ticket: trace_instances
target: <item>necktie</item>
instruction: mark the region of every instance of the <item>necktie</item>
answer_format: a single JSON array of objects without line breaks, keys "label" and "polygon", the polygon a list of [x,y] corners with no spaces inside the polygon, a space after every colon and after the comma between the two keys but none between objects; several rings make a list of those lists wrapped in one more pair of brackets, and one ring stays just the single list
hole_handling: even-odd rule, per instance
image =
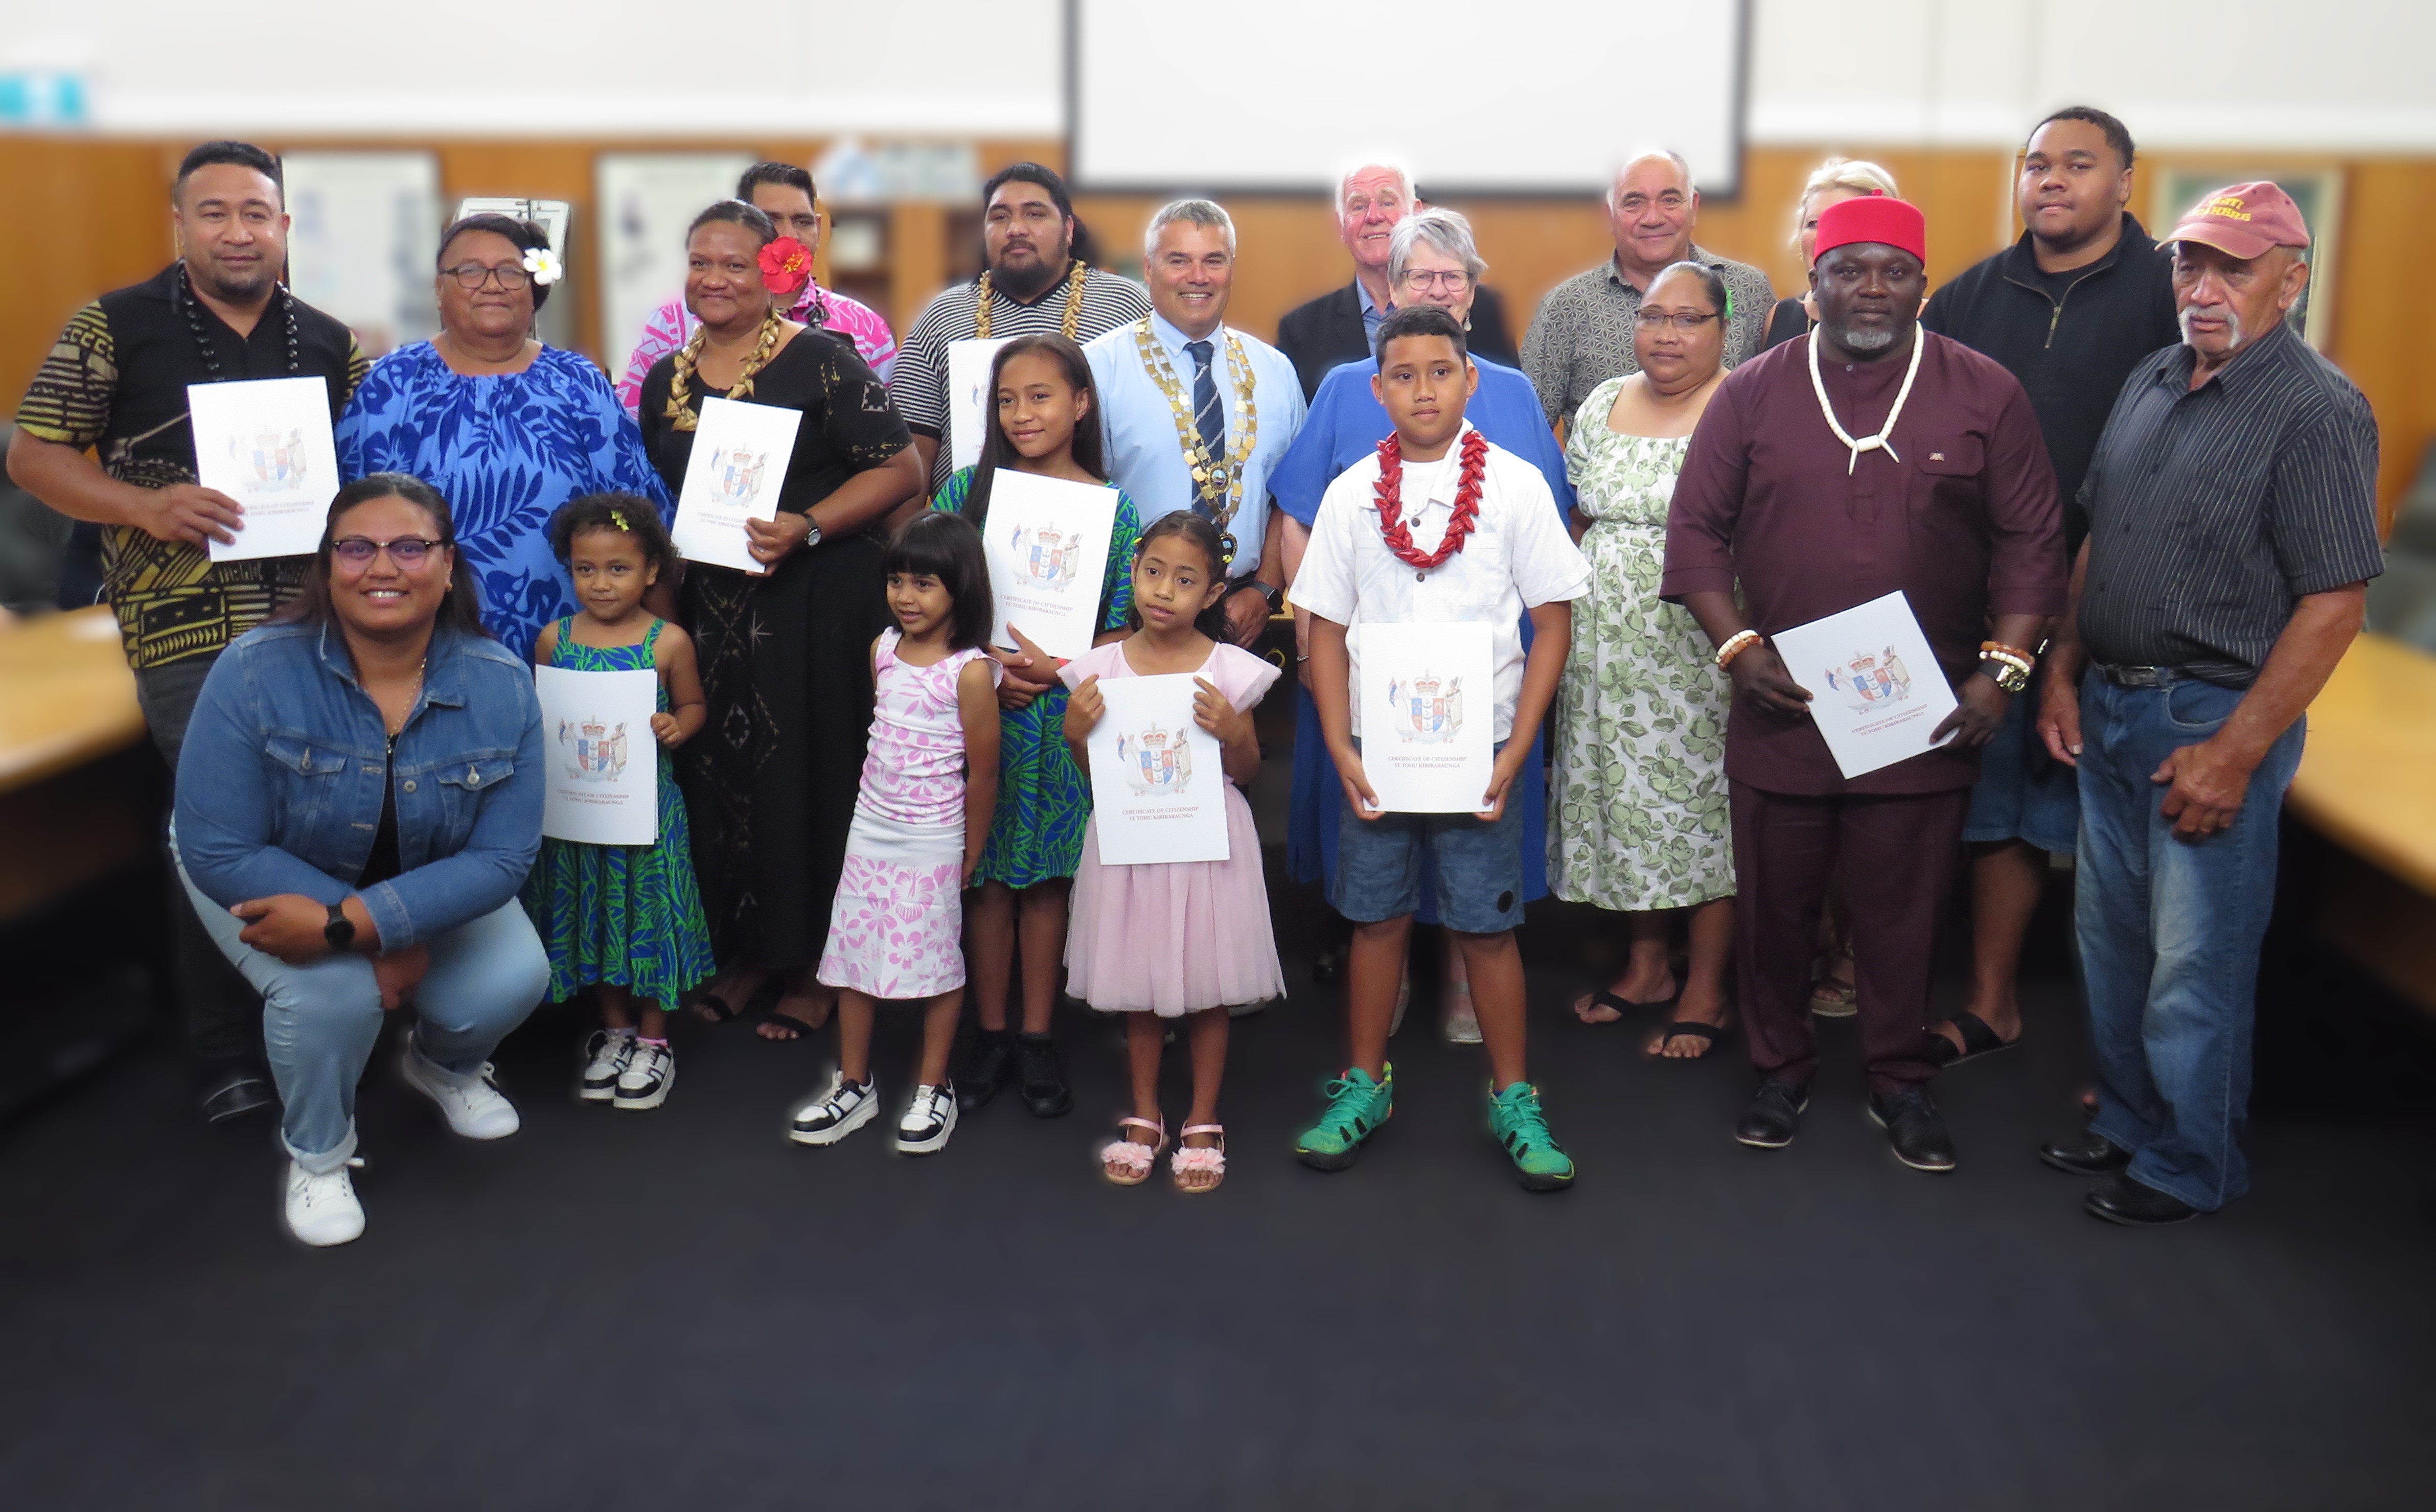
[{"label": "necktie", "polygon": [[[1206,340],[1187,341],[1185,350],[1194,362],[1192,395],[1196,427],[1213,474],[1224,462],[1226,444],[1226,422],[1212,371],[1212,342]],[[1197,485],[1192,505],[1194,512],[1207,517],[1212,512]]]}]

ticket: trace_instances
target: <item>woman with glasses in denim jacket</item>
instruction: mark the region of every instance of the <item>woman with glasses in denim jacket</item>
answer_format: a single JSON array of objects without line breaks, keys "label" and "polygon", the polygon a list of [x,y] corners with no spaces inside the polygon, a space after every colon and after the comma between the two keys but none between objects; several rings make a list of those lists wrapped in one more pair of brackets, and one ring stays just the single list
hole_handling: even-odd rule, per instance
[{"label": "woman with glasses in denim jacket", "polygon": [[364,1219],[348,1173],[356,1144],[354,1095],[390,1010],[415,1009],[399,1065],[405,1082],[439,1105],[454,1132],[473,1139],[501,1138],[520,1126],[516,1109],[488,1083],[488,1056],[540,999],[548,982],[548,956],[516,897],[538,848],[544,802],[543,732],[531,669],[485,633],[445,500],[418,478],[379,473],[340,489],[299,600],[231,646],[204,682],[179,764],[171,851],[191,900],[215,942],[265,999],[265,1043],[284,1108],[281,1138],[290,1158],[283,1212],[289,1230],[306,1245],[341,1244],[360,1235]]}]

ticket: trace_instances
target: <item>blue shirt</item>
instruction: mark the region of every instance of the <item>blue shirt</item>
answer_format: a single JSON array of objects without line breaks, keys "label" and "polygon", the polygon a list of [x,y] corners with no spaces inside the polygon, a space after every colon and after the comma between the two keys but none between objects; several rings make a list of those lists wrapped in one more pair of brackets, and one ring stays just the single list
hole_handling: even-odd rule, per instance
[{"label": "blue shirt", "polygon": [[[1129,322],[1094,339],[1086,348],[1100,398],[1110,480],[1134,500],[1144,527],[1171,512],[1192,509],[1197,494],[1179,440],[1173,406],[1143,363],[1138,345],[1139,322]],[[1225,327],[1211,333],[1211,372],[1231,441],[1238,433],[1237,397],[1228,369],[1227,336],[1240,339],[1252,375],[1257,435],[1243,473],[1242,502],[1229,528],[1238,547],[1229,576],[1247,577],[1258,568],[1267,518],[1273,476],[1303,425],[1306,408],[1297,375],[1288,358],[1265,342]],[[1149,318],[1153,339],[1164,346],[1185,403],[1191,405],[1194,363],[1184,348],[1189,337],[1155,312]]]},{"label": "blue shirt", "polygon": [[[1376,364],[1357,361],[1338,366],[1321,383],[1298,437],[1268,480],[1279,508],[1306,527],[1313,525],[1327,487],[1348,467],[1372,452],[1394,427],[1370,386]],[[1467,408],[1466,418],[1492,443],[1530,462],[1547,480],[1560,512],[1569,515],[1575,500],[1563,458],[1529,378],[1518,370],[1474,356],[1479,385]]]},{"label": "blue shirt", "polygon": [[397,350],[374,363],[349,404],[335,434],[340,476],[349,481],[383,470],[406,473],[430,483],[450,505],[461,560],[477,576],[484,624],[519,656],[530,656],[541,627],[578,609],[567,575],[549,548],[548,524],[560,506],[582,495],[611,491],[637,494],[673,517],[667,488],[644,452],[639,430],[599,369],[577,354],[547,346],[521,374],[468,376],[451,370],[427,341]]},{"label": "blue shirt", "polygon": [[546,776],[541,713],[531,668],[496,642],[441,628],[429,643],[423,686],[391,753],[380,710],[360,686],[339,630],[301,623],[266,625],[240,637],[217,660],[199,695],[178,763],[174,832],[179,860],[198,889],[220,905],[294,893],[327,906],[346,899],[372,855],[386,789],[393,786],[400,875],[360,890],[384,951],[394,951],[491,912],[515,897],[539,850]]},{"label": "blue shirt", "polygon": [[1379,331],[1387,312],[1374,303],[1366,287],[1357,278],[1355,285],[1365,334],[1374,359],[1378,352]]}]

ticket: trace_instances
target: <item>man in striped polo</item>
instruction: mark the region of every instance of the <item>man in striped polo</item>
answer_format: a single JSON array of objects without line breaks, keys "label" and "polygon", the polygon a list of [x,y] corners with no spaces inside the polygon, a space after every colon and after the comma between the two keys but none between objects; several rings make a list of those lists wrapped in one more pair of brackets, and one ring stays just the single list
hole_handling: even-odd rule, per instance
[{"label": "man in striped polo", "polygon": [[2302,756],[2305,712],[2361,625],[2367,581],[2383,567],[2375,514],[2377,425],[2360,391],[2303,341],[2287,319],[2307,285],[2309,235],[2295,203],[2271,182],[2250,182],[2209,194],[2166,235],[2183,340],[2136,365],[2118,395],[2079,495],[2090,525],[2075,568],[2071,611],[2060,624],[2039,722],[2051,756],[2080,769],[2077,924],[2099,1086],[2099,1109],[2081,1138],[2047,1144],[2041,1158],[2059,1171],[2105,1178],[2084,1198],[2090,1214],[2127,1226],[2184,1222],[2247,1191],[2239,1136],[2246,1118],[2257,958],[2274,897],[2279,806]]}]

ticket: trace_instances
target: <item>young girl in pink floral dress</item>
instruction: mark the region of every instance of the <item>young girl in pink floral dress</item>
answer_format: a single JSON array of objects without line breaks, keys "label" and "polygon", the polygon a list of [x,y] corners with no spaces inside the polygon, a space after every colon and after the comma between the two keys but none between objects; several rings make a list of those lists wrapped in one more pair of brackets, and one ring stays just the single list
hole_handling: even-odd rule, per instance
[{"label": "young girl in pink floral dress", "polygon": [[897,628],[883,632],[872,645],[878,702],[818,982],[838,989],[839,1069],[826,1094],[793,1113],[789,1137],[809,1145],[832,1144],[872,1119],[879,1104],[868,1062],[876,999],[926,1001],[919,1081],[897,1126],[896,1150],[926,1155],[946,1147],[958,1114],[947,1069],[966,976],[961,947],[961,890],[977,866],[994,814],[999,759],[998,667],[982,649],[994,615],[981,536],[962,516],[926,512],[901,528],[885,556],[886,593]]},{"label": "young girl in pink floral dress", "polygon": [[1096,825],[1088,829],[1074,888],[1067,956],[1070,991],[1098,1010],[1125,1013],[1134,1107],[1102,1155],[1103,1173],[1121,1186],[1145,1181],[1168,1138],[1157,1088],[1165,1030],[1178,1017],[1186,1020],[1192,1065],[1192,1104],[1169,1163],[1177,1189],[1203,1193],[1220,1185],[1226,1167],[1224,1130],[1215,1118],[1229,1030],[1228,1008],[1281,997],[1284,988],[1265,892],[1261,843],[1247,802],[1237,787],[1257,777],[1262,757],[1250,713],[1280,673],[1271,663],[1231,644],[1222,607],[1227,582],[1217,531],[1207,519],[1180,510],[1150,525],[1134,547],[1132,637],[1096,648],[1061,669],[1070,688],[1064,733],[1076,760],[1088,767],[1085,741],[1106,709],[1099,683],[1122,677],[1182,673],[1195,675],[1194,722],[1221,744],[1229,855],[1227,860],[1103,866],[1098,860]]}]

